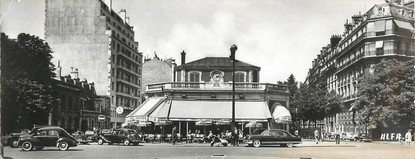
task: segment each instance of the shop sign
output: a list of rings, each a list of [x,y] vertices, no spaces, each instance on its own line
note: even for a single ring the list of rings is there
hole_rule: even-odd
[[[380,139],[380,140],[393,141],[398,141],[403,137],[401,133],[382,133]]]

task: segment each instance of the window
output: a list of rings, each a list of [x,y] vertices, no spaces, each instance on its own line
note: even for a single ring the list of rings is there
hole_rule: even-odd
[[[385,35],[385,25],[386,27],[385,22],[385,20],[378,20],[380,21],[375,21],[374,26],[375,26],[374,29],[375,29],[374,31],[376,32],[376,36]]]
[[[36,134],[39,136],[47,136],[47,131],[45,130],[41,130],[43,131],[40,131]]]
[[[375,45],[376,51],[376,55],[383,55],[384,54],[383,49],[383,41],[376,41]]]
[[[235,71],[235,82],[245,82],[246,80],[245,81],[246,73],[246,72],[237,71],[236,73]]]
[[[54,130],[50,130],[49,132],[48,130],[48,136],[59,136],[59,135],[58,131]]]
[[[189,72],[188,76],[189,82],[200,82],[201,74],[201,72],[197,72],[194,71],[190,72]]]

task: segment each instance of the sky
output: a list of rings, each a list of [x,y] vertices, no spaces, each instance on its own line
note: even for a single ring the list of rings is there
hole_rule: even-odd
[[[267,83],[275,83],[279,81],[286,81],[292,73],[299,82],[304,81],[312,64],[312,60],[316,58],[322,47],[327,45],[330,41],[330,36],[343,34],[344,28],[343,24],[355,14],[363,14],[376,4],[384,3],[384,0],[208,0],[112,0],[112,9],[116,12],[126,8],[126,16],[130,19],[129,24],[134,27],[135,39],[139,44],[139,52],[142,52],[144,57],[153,58],[155,53],[161,58],[173,58],[180,65],[181,61],[180,54],[184,49],[186,53],[186,63],[206,57],[228,57],[230,53],[231,44],[237,44],[236,58],[241,61],[261,67],[260,82]],[[10,38],[15,38],[20,33],[27,33],[44,38],[45,0],[1,0],[1,31],[5,32]],[[109,7],[111,0],[103,0]],[[123,11],[119,16],[124,17]]]

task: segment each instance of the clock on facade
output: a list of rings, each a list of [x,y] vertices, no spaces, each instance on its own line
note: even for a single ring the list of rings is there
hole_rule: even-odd
[[[223,73],[219,71],[213,71],[211,74],[211,81],[215,82],[219,82],[222,81],[223,75]]]

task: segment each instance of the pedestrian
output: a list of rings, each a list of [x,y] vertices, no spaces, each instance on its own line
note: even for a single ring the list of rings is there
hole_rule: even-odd
[[[335,137],[336,144],[340,144],[340,135],[341,134],[337,133],[336,132]]]
[[[319,138],[319,131],[317,129],[314,131],[314,135],[316,144],[318,144]]]
[[[411,130],[410,128],[407,133],[405,135],[405,143],[409,145],[410,145],[412,141],[412,137]]]
[[[208,141],[212,141],[213,137],[213,135],[212,131],[209,131],[208,137]]]
[[[175,125],[172,130],[171,139],[172,144],[175,145],[177,136],[177,132],[176,127]]]
[[[233,143],[234,141],[234,145],[232,146],[239,146],[239,138],[238,137],[239,133],[237,128],[235,126],[234,131],[232,136],[234,140]]]

